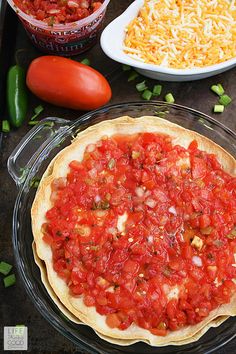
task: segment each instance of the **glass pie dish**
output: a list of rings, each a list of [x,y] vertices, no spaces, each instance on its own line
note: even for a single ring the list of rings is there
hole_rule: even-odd
[[[163,118],[204,135],[223,147],[236,158],[236,134],[209,116],[186,107],[154,101],[146,103],[140,102],[119,104],[106,107],[86,114],[74,121],[65,120],[60,118],[45,118],[26,135],[10,156],[8,162],[8,169],[19,190],[15,205],[13,217],[13,244],[18,270],[27,292],[37,309],[57,330],[76,344],[79,348],[84,349],[91,353],[134,353],[138,354],[145,353],[190,353],[212,353],[236,337],[236,322],[234,318],[229,318],[218,327],[212,328],[197,341],[190,344],[179,346],[153,347],[141,342],[128,346],[120,346],[109,343],[98,337],[91,327],[76,324],[64,316],[49,295],[41,280],[39,268],[34,260],[32,245],[33,238],[31,230],[31,219],[30,215],[31,207],[35,194],[37,182],[43,174],[49,163],[59,151],[68,145],[77,132],[82,130],[101,121],[115,118],[126,115],[133,117],[138,117],[146,115],[153,115]]]

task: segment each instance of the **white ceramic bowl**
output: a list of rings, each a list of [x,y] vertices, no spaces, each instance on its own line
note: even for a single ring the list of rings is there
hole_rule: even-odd
[[[147,64],[134,59],[128,56],[122,49],[125,35],[125,28],[137,15],[145,0],[135,0],[125,11],[125,12],[110,23],[104,30],[101,37],[101,46],[106,55],[116,61],[135,67],[138,72],[145,76],[156,79],[167,81],[189,81],[201,79],[215,75],[230,69],[236,65],[236,58],[231,59],[216,65],[208,66],[203,68],[183,69],[176,69],[160,66],[153,64]]]

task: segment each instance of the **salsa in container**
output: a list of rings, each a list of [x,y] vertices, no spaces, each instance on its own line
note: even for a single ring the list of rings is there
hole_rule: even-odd
[[[23,1],[15,0],[8,0],[8,2],[17,14],[32,42],[42,51],[48,53],[52,53],[65,56],[70,56],[79,54],[85,51],[94,45],[102,28],[103,21],[107,6],[110,0],[100,0],[96,1],[90,0],[56,0],[52,2],[48,0],[27,0]]]

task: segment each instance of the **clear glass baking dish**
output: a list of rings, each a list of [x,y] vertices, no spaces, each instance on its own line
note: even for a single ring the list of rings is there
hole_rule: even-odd
[[[34,261],[32,249],[32,239],[30,209],[36,190],[32,185],[36,177],[40,178],[51,160],[61,149],[68,145],[75,134],[80,131],[103,120],[112,119],[125,115],[136,117],[144,115],[155,115],[205,135],[223,147],[235,157],[236,153],[236,134],[212,118],[206,115],[186,107],[154,101],[149,103],[138,102],[121,104],[109,106],[86,114],[74,121],[70,121],[58,118],[45,118],[26,135],[10,156],[8,162],[8,169],[19,190],[15,205],[13,219],[13,234],[12,238],[18,270],[27,292],[37,309],[57,330],[76,344],[79,348],[84,349],[91,353],[116,354],[126,353],[147,354],[156,353],[160,354],[167,353],[212,353],[236,337],[236,318],[230,318],[217,328],[212,328],[198,341],[188,345],[180,346],[170,346],[158,348],[152,347],[140,342],[129,346],[120,346],[111,344],[99,338],[92,329],[87,326],[78,325],[65,318],[49,296],[41,281],[39,269]]]

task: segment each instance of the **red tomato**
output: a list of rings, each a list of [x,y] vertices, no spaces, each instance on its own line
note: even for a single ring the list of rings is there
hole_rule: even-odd
[[[55,56],[42,56],[32,61],[27,72],[26,82],[29,89],[38,97],[43,100],[56,105],[68,108],[82,110],[90,110],[98,108],[108,102],[111,97],[111,89],[105,77],[97,71],[88,66],[66,58]]]

